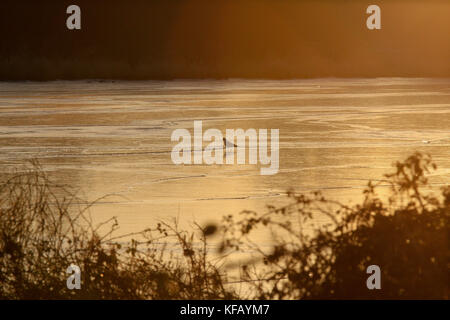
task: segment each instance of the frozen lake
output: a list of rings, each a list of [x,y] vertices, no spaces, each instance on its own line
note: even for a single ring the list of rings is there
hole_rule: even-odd
[[[201,223],[217,221],[225,214],[234,214],[244,209],[263,210],[267,204],[285,203],[285,192],[290,188],[303,192],[322,190],[326,195],[344,201],[356,202],[369,179],[377,179],[390,170],[393,162],[404,158],[416,150],[432,154],[439,168],[429,180],[437,186],[450,183],[450,79],[340,79],[268,81],[233,80],[110,82],[93,81],[0,83],[0,170],[6,171],[27,159],[38,158],[56,182],[75,186],[90,200],[111,194],[92,208],[92,215],[98,222],[117,215],[123,232],[138,231],[160,219],[178,217],[185,222],[196,221]],[[174,165],[171,160],[171,150],[176,143],[170,140],[172,131],[180,127],[192,131],[194,120],[203,120],[203,129],[216,128],[223,132],[227,129],[280,129],[280,167],[277,175],[262,176],[257,165]]]

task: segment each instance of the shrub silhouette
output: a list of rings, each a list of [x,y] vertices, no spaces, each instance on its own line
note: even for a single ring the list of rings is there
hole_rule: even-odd
[[[289,299],[392,299],[420,298],[448,299],[450,186],[442,187],[442,194],[425,193],[428,186],[426,174],[435,167],[430,157],[417,153],[396,164],[395,171],[377,184],[369,182],[361,204],[349,206],[324,198],[319,192],[306,195],[289,192],[290,204],[279,208],[269,206],[266,213],[246,211],[239,216],[225,216],[223,226],[211,225],[204,227],[197,225],[190,231],[180,230],[176,221],[172,223],[161,222],[154,227],[133,234],[117,235],[118,225],[114,218],[94,227],[89,216],[89,208],[67,187],[53,185],[37,162],[27,169],[10,174],[0,182],[0,298],[5,299]],[[66,269],[72,263],[81,267],[82,290],[69,290],[66,286]],[[381,290],[369,290],[366,286],[368,265],[378,265],[381,269]],[[273,244],[269,250],[253,241],[252,237],[256,229],[272,234]],[[250,294],[245,296],[229,283],[227,275],[231,272],[237,273]],[[209,250],[208,237],[219,233],[223,238],[218,255]],[[383,197],[376,193],[381,188],[389,188],[389,197]],[[235,252],[249,259],[231,258]],[[315,227],[317,219],[328,222]]]
[[[234,297],[231,291],[226,291],[223,287],[224,276],[220,274],[217,268],[207,260],[206,236],[194,237],[194,232],[179,231],[174,224],[161,223],[154,228],[128,235],[115,236],[118,226],[117,222],[114,218],[94,227],[88,214],[90,205],[83,207],[75,204],[83,202],[69,190],[61,186],[53,185],[42,169],[36,162],[26,171],[14,174],[0,185],[0,298],[7,299],[190,299],[230,299]],[[66,269],[72,264],[79,266],[81,270],[82,290],[68,290],[66,283],[67,276]],[[177,255],[175,249],[181,249],[182,255]],[[194,241],[199,238],[200,242],[198,247]],[[108,231],[101,233],[106,227]],[[169,243],[175,243],[171,248]]]
[[[275,244],[270,252],[253,243],[250,248],[260,254],[264,266],[250,268],[247,264],[243,266],[244,277],[256,290],[260,299],[449,299],[449,243],[450,187],[443,188],[441,199],[432,195],[426,195],[422,189],[428,183],[425,174],[435,167],[430,157],[417,153],[396,164],[396,170],[377,185],[369,183],[364,192],[364,202],[352,208],[326,199],[317,192],[310,197],[288,193],[294,203],[281,208],[270,208],[269,212],[261,215],[254,212],[244,212],[244,218],[236,222],[232,217],[226,218],[224,243],[223,247],[241,251],[243,245],[249,245],[249,235],[258,227],[269,228],[275,237]],[[381,269],[381,290],[368,290],[366,280],[370,275],[365,272],[369,265],[378,265]],[[326,216],[330,222],[327,226],[315,229],[312,236],[308,234],[307,225],[319,216]],[[390,196],[385,202],[375,192],[381,183],[390,187]]]

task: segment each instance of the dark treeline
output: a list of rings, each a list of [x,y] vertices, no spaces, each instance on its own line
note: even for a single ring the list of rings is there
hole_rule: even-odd
[[[0,5],[0,80],[33,80],[97,78],[149,79],[194,78],[272,78],[400,76],[413,77],[450,77],[450,44],[448,40],[450,4],[447,0],[416,1],[412,0],[379,0],[375,3],[381,7],[382,30],[367,30],[366,25],[366,9],[370,2],[357,0],[323,1],[280,0],[128,0],[1,0]],[[71,3],[81,7],[82,30],[73,31],[66,29],[66,9]]]

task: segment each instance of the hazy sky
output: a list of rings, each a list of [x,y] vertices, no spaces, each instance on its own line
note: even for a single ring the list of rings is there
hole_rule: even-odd
[[[373,2],[381,7],[381,30],[368,30],[366,25],[368,1],[358,0],[307,1],[295,0],[171,0],[150,1],[140,0],[76,0],[81,9],[81,30],[67,30],[66,25],[66,9],[73,1],[2,0],[0,6],[0,35],[2,39],[0,47],[0,78],[62,78],[111,77],[138,78],[223,77],[290,78],[336,76],[366,77],[383,76],[450,76],[450,0],[394,0]]]

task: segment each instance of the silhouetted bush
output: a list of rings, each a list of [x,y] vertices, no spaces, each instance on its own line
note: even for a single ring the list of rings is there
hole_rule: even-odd
[[[206,240],[203,233],[198,237],[194,237],[194,232],[179,231],[174,224],[159,223],[154,229],[149,229],[129,235],[115,236],[118,226],[115,218],[94,227],[88,213],[89,205],[84,207],[77,204],[84,202],[64,187],[53,185],[38,164],[34,163],[30,169],[24,172],[14,174],[0,185],[0,298],[7,299],[178,299],[230,299],[234,297],[232,293],[224,289],[222,282],[225,278],[213,264],[207,261]],[[73,263],[81,268],[82,290],[69,290],[66,285],[66,269]],[[106,228],[107,232],[99,232]],[[199,245],[193,241],[199,240]]]
[[[364,199],[361,204],[350,206],[326,199],[317,191],[310,196],[289,192],[290,204],[281,208],[271,207],[264,213],[245,211],[238,217],[226,216],[221,227],[211,225],[203,228],[197,225],[193,231],[179,230],[177,223],[159,223],[154,227],[133,234],[117,236],[118,223],[114,218],[94,227],[89,216],[89,207],[68,189],[51,183],[42,169],[35,163],[26,171],[18,171],[4,178],[0,184],[0,299],[232,299],[243,298],[266,299],[349,299],[376,298],[388,299],[419,298],[448,299],[450,186],[442,187],[442,195],[428,194],[423,190],[428,183],[426,174],[435,167],[428,156],[417,153],[396,164],[396,171],[375,185],[370,182],[364,192]],[[69,290],[66,286],[66,269],[72,263],[81,268],[82,290]],[[381,290],[369,290],[366,286],[368,265],[378,265],[381,269]],[[268,249],[254,241],[253,234],[256,229],[272,236],[272,246]],[[229,284],[227,274],[231,272],[237,274],[251,296],[245,295]],[[223,236],[218,255],[208,250],[207,240],[213,233]],[[381,188],[389,188],[388,196],[382,197],[376,193]],[[328,221],[316,226],[315,221]],[[237,266],[239,270],[230,270],[230,266]]]
[[[352,208],[326,199],[317,191],[310,197],[289,192],[289,197],[293,199],[293,204],[280,208],[272,208],[266,213],[244,212],[244,218],[236,222],[230,215],[226,220],[224,247],[239,250],[250,243],[252,250],[258,252],[264,265],[256,267],[243,266],[244,277],[258,293],[258,299],[367,299],[371,298],[394,299],[449,299],[449,241],[450,189],[447,185],[442,191],[442,198],[425,193],[422,188],[428,183],[425,175],[434,165],[429,157],[416,153],[402,162],[398,162],[394,173],[386,175],[386,179],[378,183],[390,187],[390,197],[384,201],[376,193],[378,187],[370,182],[364,192],[364,201]],[[248,240],[254,229],[262,226],[271,230],[275,244],[270,252]],[[381,290],[368,290],[366,280],[370,275],[365,271],[369,265],[378,265],[381,269]],[[318,217],[328,217],[329,225],[311,229],[311,224]]]

